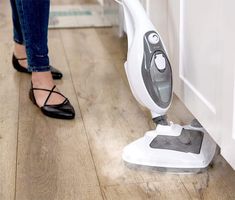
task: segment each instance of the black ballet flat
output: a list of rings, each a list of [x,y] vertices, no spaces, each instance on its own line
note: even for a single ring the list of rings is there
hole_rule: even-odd
[[[31,88],[29,92],[29,97],[32,102],[41,109],[42,112],[47,116],[52,118],[63,119],[74,119],[75,115],[75,111],[73,107],[70,103],[68,99],[62,94],[53,90],[57,87],[55,86],[50,90],[38,88],[33,88],[33,86],[31,83]],[[34,90],[40,90],[49,92],[49,94],[43,106],[41,107],[39,107],[36,101],[34,94]],[[47,103],[52,93],[55,93],[60,95],[64,97],[65,99],[63,103],[54,105],[48,105]]]
[[[15,69],[16,70],[19,72],[30,74],[32,73],[28,71],[27,68],[24,67],[20,65],[19,61],[21,60],[25,60],[28,58],[18,58],[13,54],[12,58],[12,62],[13,66]],[[63,76],[62,72],[61,72],[57,69],[51,66],[50,65],[50,70],[52,74],[53,79],[61,79]]]

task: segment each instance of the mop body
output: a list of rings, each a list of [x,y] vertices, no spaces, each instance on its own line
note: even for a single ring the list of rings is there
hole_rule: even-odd
[[[165,46],[161,37],[151,22],[146,13],[139,0],[121,0],[121,6],[123,11],[125,22],[125,29],[128,39],[128,51],[127,60],[125,63],[125,69],[131,90],[134,96],[139,103],[150,110],[153,120],[156,124],[156,130],[149,131],[142,137],[131,143],[124,148],[122,157],[125,162],[132,165],[186,170],[203,169],[210,164],[216,151],[216,145],[202,126],[182,126],[168,122],[166,118],[166,113],[171,105],[173,90],[172,71],[170,61]]]

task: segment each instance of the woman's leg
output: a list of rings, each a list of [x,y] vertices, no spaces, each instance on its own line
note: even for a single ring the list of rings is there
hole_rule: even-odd
[[[26,51],[24,44],[24,40],[22,31],[20,22],[17,8],[15,0],[10,0],[12,11],[13,30],[13,38],[15,43],[14,46],[14,53],[17,58],[27,58]],[[19,62],[21,66],[25,67],[26,69],[27,65],[27,60],[20,60]]]
[[[49,65],[48,48],[47,42],[49,14],[50,0],[15,0],[22,32],[26,49],[28,62],[28,68],[32,73],[32,82],[34,87],[38,88],[42,88],[50,90],[54,85]],[[34,93],[38,106],[42,107],[48,95],[48,92],[42,91],[35,91]],[[47,104],[58,104],[64,102],[64,97],[61,96],[53,92]]]
[[[28,62],[28,69],[33,72],[45,72],[50,70],[49,64],[48,49],[47,43],[48,31],[49,12],[50,4],[50,0],[15,0],[19,16],[19,19],[21,26],[22,31],[27,54]]]
[[[13,28],[13,38],[15,42],[19,44],[23,44],[24,43],[23,34],[21,29],[20,20],[19,22],[19,17],[17,9],[15,0],[10,0],[12,10],[12,14]]]
[[[25,45],[24,44],[24,37],[22,29],[22,24],[21,26],[22,20],[20,22],[20,17],[19,12],[23,13],[22,12],[22,6],[17,6],[16,1],[17,0],[10,0],[12,9],[12,16],[14,29],[14,42],[15,40],[14,49],[14,54],[13,59],[12,57],[14,67],[18,70],[17,71],[28,73],[28,69],[26,70],[18,69],[23,67],[25,68],[28,68],[27,58]],[[54,80],[55,79],[61,79],[63,75],[58,69],[54,68],[51,65],[50,69]]]

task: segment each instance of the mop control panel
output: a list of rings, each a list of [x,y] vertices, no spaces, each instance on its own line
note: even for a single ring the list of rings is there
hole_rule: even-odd
[[[167,108],[170,104],[172,97],[172,72],[170,63],[166,52],[163,44],[160,37],[156,31],[150,31],[145,34],[144,39],[144,51],[142,67],[142,72],[143,80],[145,84],[147,90],[152,99],[159,107],[163,108]]]

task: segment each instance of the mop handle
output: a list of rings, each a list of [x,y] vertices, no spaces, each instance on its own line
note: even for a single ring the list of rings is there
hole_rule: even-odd
[[[128,47],[130,48],[132,44],[134,38],[136,34],[140,35],[144,35],[146,32],[150,31],[155,30],[155,28],[149,18],[145,10],[139,0],[113,0],[118,3],[123,7],[125,26],[128,38]]]

